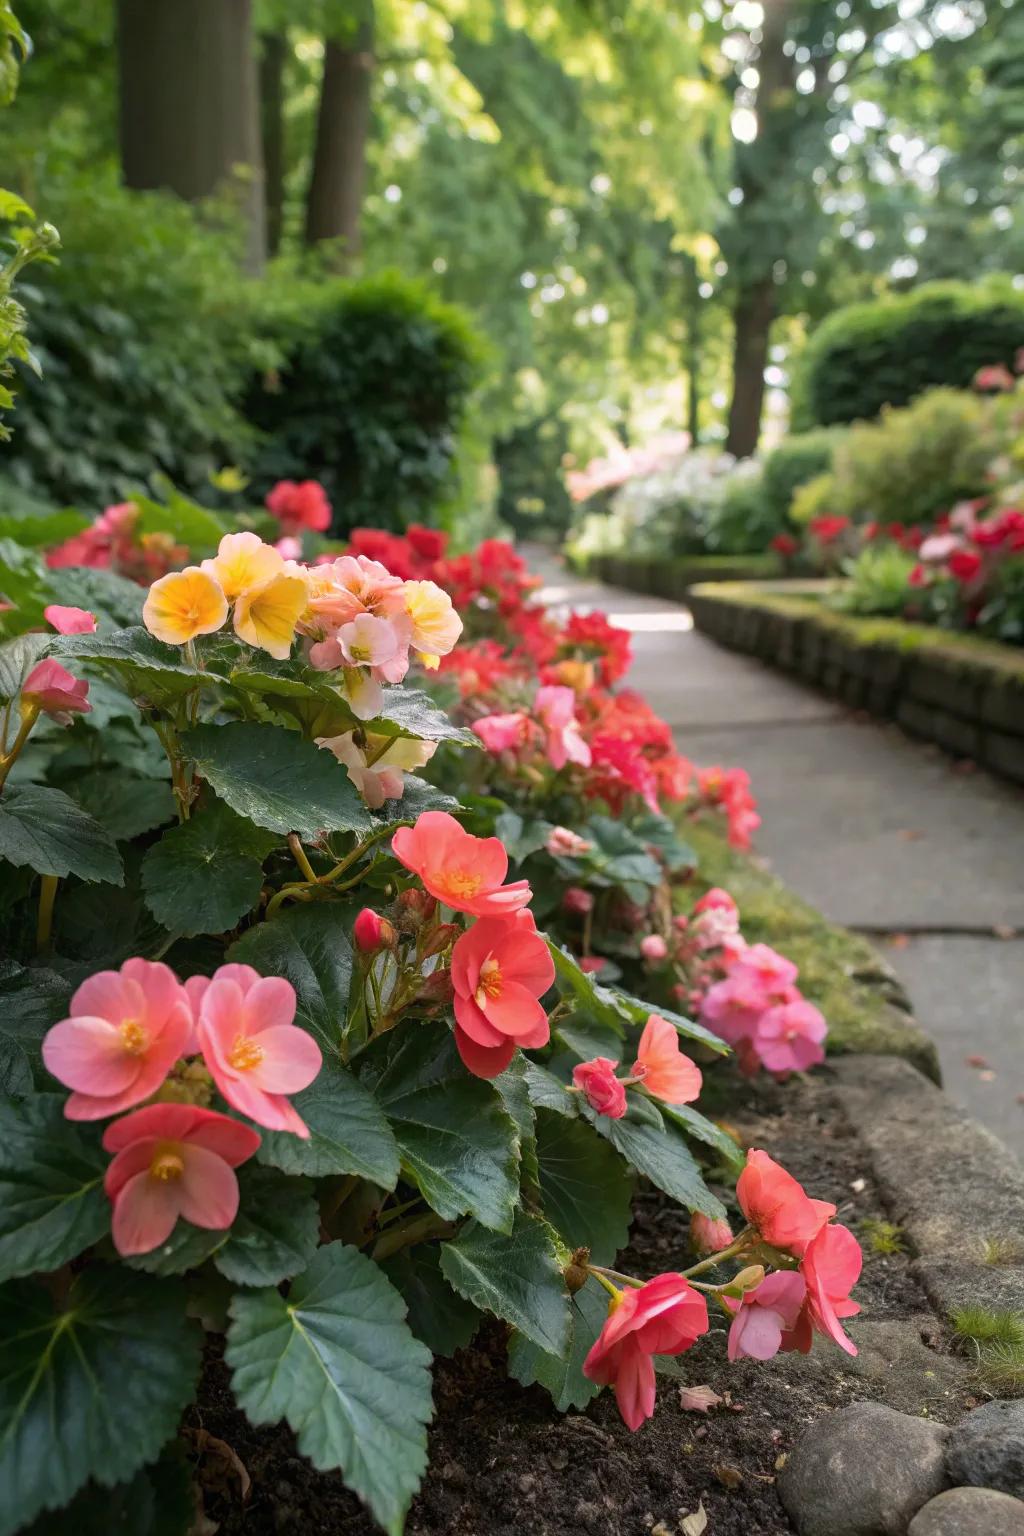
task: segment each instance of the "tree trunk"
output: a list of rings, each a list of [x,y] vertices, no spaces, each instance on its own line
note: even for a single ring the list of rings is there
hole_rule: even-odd
[[[263,188],[258,121],[256,73],[251,24],[251,0],[118,0],[118,49],[121,161],[125,185],[140,190],[167,189],[192,202],[227,191],[234,196],[245,223],[245,266],[255,272],[262,264],[265,246]]]
[[[372,73],[374,64],[372,20],[361,23],[352,44],[327,39],[313,162],[306,212],[306,243],[312,245],[324,241],[335,241],[338,267],[347,267],[359,252],[361,214],[366,168],[366,152],[370,126]]]
[[[279,252],[283,225],[285,155],[284,120],[284,73],[287,54],[287,38],[284,34],[268,33],[261,36],[259,83],[266,213],[266,234],[268,255],[272,257]]]
[[[770,329],[776,313],[774,264],[785,257],[785,234],[779,227],[748,260],[734,306],[733,394],[730,406],[726,450],[739,458],[755,453],[759,437]],[[757,61],[759,80],[756,97],[757,139],[749,146],[740,146],[737,157],[739,170],[738,181],[743,193],[740,216],[756,227],[756,206],[771,193],[763,181],[771,165],[785,163],[779,154],[780,142],[792,120],[789,102],[792,92],[793,63],[785,52],[787,24],[791,0],[764,0],[764,19]]]
[[[757,449],[765,388],[764,373],[768,357],[769,336],[776,303],[773,279],[769,276],[749,286],[739,295],[734,312],[733,390],[730,407],[726,451],[739,458],[753,454]]]

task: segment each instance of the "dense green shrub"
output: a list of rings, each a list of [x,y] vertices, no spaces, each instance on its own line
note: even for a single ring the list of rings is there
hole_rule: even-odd
[[[260,355],[249,318],[255,289],[239,277],[229,238],[204,228],[189,207],[162,195],[125,192],[112,177],[91,172],[87,178],[47,184],[38,194],[65,239],[59,263],[36,269],[21,290],[32,311],[32,342],[43,375],[21,367],[13,438],[4,451],[4,471],[23,489],[58,502],[97,506],[118,498],[157,468],[188,489],[200,490],[212,468],[242,458],[250,434],[234,404]]]
[[[762,467],[753,461],[742,461],[728,475],[721,498],[708,512],[703,532],[703,550],[713,554],[736,555],[762,552],[784,524],[769,507],[764,494],[764,476]]]
[[[764,503],[764,517],[773,523],[772,533],[781,532],[787,527],[795,494],[803,486],[816,477],[831,470],[835,448],[843,435],[840,429],[820,429],[815,431],[791,434],[764,457],[761,493]]]
[[[801,359],[794,382],[793,420],[798,429],[874,418],[886,404],[901,407],[932,386],[968,387],[979,367],[994,363],[1012,366],[1016,350],[1024,344],[1024,295],[1013,289],[1008,278],[997,277],[978,284],[947,282],[928,283],[905,295],[850,306],[836,311],[814,332]]]
[[[363,280],[297,284],[278,306],[268,337],[282,349],[282,365],[252,378],[244,410],[263,438],[253,466],[258,493],[280,478],[317,479],[324,485],[335,509],[337,533],[363,523],[398,528],[429,519],[453,483],[453,467],[461,421],[476,374],[480,346],[463,312],[438,300],[424,285],[391,273]]]
[[[898,522],[909,525],[928,523],[958,500],[983,493],[992,449],[986,430],[990,409],[986,401],[971,393],[938,388],[924,395],[904,410],[885,410],[878,422],[857,424],[842,436],[835,449],[832,475],[810,480],[797,497],[794,511],[797,520],[824,512],[848,516],[855,521]],[[807,503],[813,497],[813,510]]]
[[[503,523],[518,536],[543,540],[563,538],[572,520],[573,506],[565,486],[562,464],[569,447],[569,434],[565,423],[555,414],[515,427],[494,442],[494,459],[498,477],[497,513]]]

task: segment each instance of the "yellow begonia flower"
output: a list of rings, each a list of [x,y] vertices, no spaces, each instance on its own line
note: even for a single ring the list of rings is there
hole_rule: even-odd
[[[450,652],[456,644],[463,629],[462,621],[453,606],[449,595],[434,582],[427,580],[410,580],[405,583],[403,596],[405,608],[412,622],[411,646],[421,654],[420,658],[429,669],[437,666],[437,658]]]
[[[244,592],[236,601],[234,613],[234,628],[238,637],[247,643],[267,650],[272,657],[282,660],[289,656],[297,622],[307,603],[307,588],[305,580],[300,576],[283,571],[262,587]]]
[[[225,535],[220,542],[217,557],[202,561],[202,569],[217,580],[229,600],[233,601],[245,592],[265,586],[284,569],[284,559],[274,547],[265,543],[255,533],[247,531]]]
[[[220,585],[210,574],[198,567],[193,566],[160,578],[151,586],[143,608],[143,621],[150,633],[160,640],[170,644],[183,645],[198,635],[213,633],[221,627],[228,615],[228,602]]]

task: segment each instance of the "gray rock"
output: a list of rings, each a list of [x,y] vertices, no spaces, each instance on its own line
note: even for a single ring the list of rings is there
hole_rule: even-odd
[[[1024,1499],[1024,1400],[1011,1401],[992,1401],[974,1410],[952,1431],[947,1452],[947,1469],[952,1483],[1000,1490],[1004,1493]]]
[[[959,1487],[943,1492],[923,1507],[910,1523],[907,1536],[1024,1536],[1024,1502],[995,1490],[977,1487]]]
[[[856,1402],[816,1422],[805,1433],[779,1474],[778,1490],[783,1504],[801,1536],[903,1536],[913,1515],[946,1486],[945,1453],[949,1430],[936,1422],[901,1414],[877,1402]]]

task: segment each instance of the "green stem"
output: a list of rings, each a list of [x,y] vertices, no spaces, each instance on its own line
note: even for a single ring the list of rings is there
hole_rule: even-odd
[[[404,1248],[431,1237],[449,1235],[454,1229],[453,1224],[444,1220],[431,1210],[423,1215],[399,1223],[381,1237],[374,1246],[371,1256],[378,1263]]]
[[[735,1256],[748,1247],[754,1234],[753,1228],[748,1227],[743,1230],[729,1246],[686,1270],[682,1271],[683,1275],[689,1279],[719,1265],[724,1260]]]
[[[290,850],[300,870],[308,882],[315,883],[317,878],[303,847],[298,834],[290,833],[287,840]]]
[[[617,1280],[632,1287],[641,1288],[646,1282],[604,1266],[588,1265],[588,1270],[605,1283],[602,1277],[607,1276],[613,1280]]]
[[[38,717],[39,711],[36,707],[30,706],[23,709],[21,723],[16,737],[10,751],[0,758],[0,791],[2,791],[8,776],[28,738]]]
[[[43,953],[49,949],[51,940],[54,904],[59,882],[58,877],[53,875],[42,875],[41,880],[37,922],[36,941],[37,953]]]

